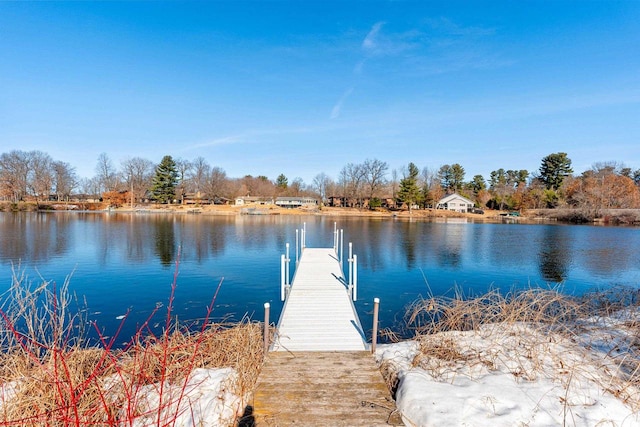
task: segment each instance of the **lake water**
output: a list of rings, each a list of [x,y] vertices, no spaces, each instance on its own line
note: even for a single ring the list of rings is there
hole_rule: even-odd
[[[455,287],[467,293],[483,293],[492,288],[504,290],[534,286],[561,286],[566,293],[578,293],[614,285],[640,286],[640,228],[565,225],[468,223],[346,217],[298,216],[226,216],[108,213],[59,213],[0,213],[0,290],[9,289],[13,269],[24,271],[34,283],[41,278],[60,284],[70,275],[70,290],[86,300],[90,320],[96,321],[106,335],[113,334],[120,322],[117,318],[132,310],[120,337],[124,342],[157,305],[167,305],[178,252],[180,256],[174,312],[182,321],[203,317],[218,285],[222,281],[212,318],[235,320],[247,316],[254,320],[263,320],[263,303],[271,302],[271,320],[276,321],[283,306],[279,299],[280,257],[289,242],[293,259],[297,230],[306,222],[307,247],[332,247],[334,223],[344,231],[345,249],[350,241],[358,258],[358,299],[356,306],[365,330],[371,327],[373,297],[381,298],[380,327],[398,328],[407,305],[421,296],[451,294]],[[150,326],[158,330],[163,326],[162,315],[157,315]]]

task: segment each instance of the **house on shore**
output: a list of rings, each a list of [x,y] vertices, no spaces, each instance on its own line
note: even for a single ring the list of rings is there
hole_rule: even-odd
[[[235,199],[235,205],[239,206],[248,205],[274,205],[274,199],[269,197],[253,196],[242,196]]]
[[[438,201],[436,205],[436,209],[440,209],[458,212],[464,213],[469,212],[474,208],[474,202],[456,193],[454,193],[444,197]]]
[[[310,197],[294,197],[285,196],[281,197],[277,197],[275,203],[278,207],[289,208],[310,207],[314,207],[318,206],[318,200],[314,198]]]

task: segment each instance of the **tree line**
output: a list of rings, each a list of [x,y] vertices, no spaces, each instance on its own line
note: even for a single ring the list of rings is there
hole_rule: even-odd
[[[313,196],[325,202],[339,198],[341,206],[376,208],[380,207],[433,208],[442,197],[451,193],[457,193],[472,200],[477,207],[515,210],[536,208],[577,207],[595,211],[614,208],[640,208],[640,169],[634,170],[617,162],[599,162],[580,174],[574,174],[568,154],[561,152],[549,154],[543,158],[537,171],[499,168],[491,172],[487,180],[479,174],[466,181],[464,167],[457,163],[443,165],[436,169],[420,168],[413,162],[399,169],[390,170],[388,163],[377,159],[367,159],[360,163],[349,163],[343,166],[335,179],[322,172],[317,174],[309,184],[298,178],[290,180],[282,173],[273,180],[265,176],[228,177],[222,166],[212,166],[203,156],[189,160],[164,156],[159,164],[140,157],[127,158],[118,165],[104,152],[98,156],[94,177],[81,179],[69,163],[53,159],[45,152],[14,150],[0,154],[0,200],[16,202],[30,199],[66,201],[79,198],[125,199],[133,204],[148,200],[160,203],[181,203],[186,197],[209,202],[224,202],[246,195],[267,197],[288,196]]]

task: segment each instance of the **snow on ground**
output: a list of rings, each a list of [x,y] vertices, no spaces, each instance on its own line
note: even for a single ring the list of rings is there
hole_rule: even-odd
[[[601,427],[623,427],[640,426],[640,390],[637,385],[625,380],[631,373],[638,379],[637,360],[640,344],[640,311],[623,311],[613,316],[583,320],[561,333],[523,323],[486,324],[477,331],[448,332],[424,336],[417,340],[379,346],[375,356],[382,369],[397,377],[396,404],[406,426],[524,427],[559,426]],[[157,425],[159,405],[163,407],[159,416],[164,425],[214,427],[231,425],[244,407],[246,399],[237,395],[237,373],[231,368],[216,369],[195,369],[185,382],[146,385],[137,391],[133,407],[123,409],[137,415],[132,425],[137,427]],[[0,404],[10,401],[19,387],[19,383],[5,383],[0,388]],[[104,390],[116,399],[122,391],[115,376],[104,380]]]
[[[167,382],[163,384],[158,383],[144,386],[137,391],[137,397],[131,407],[124,408],[121,415],[123,419],[132,419],[125,413],[139,414],[130,425],[136,427],[163,425],[168,425],[186,427],[225,427],[233,424],[237,414],[241,412],[243,406],[243,399],[237,395],[237,373],[232,368],[208,369],[194,369],[186,382],[171,384]],[[114,376],[105,381],[105,388],[115,395],[119,394],[118,376]]]
[[[619,318],[591,319],[577,326],[578,334],[558,334],[522,323],[486,325],[476,331],[442,333],[423,337],[416,341],[380,346],[375,357],[383,368],[395,374],[399,381],[395,400],[406,426],[585,426],[640,426],[640,417],[632,406],[639,402],[638,387],[624,381],[625,370],[624,361],[628,359],[638,334],[637,324],[630,325],[629,316]]]

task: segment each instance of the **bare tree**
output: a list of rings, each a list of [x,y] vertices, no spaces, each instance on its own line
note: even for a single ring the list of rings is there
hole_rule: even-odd
[[[300,196],[302,192],[304,187],[304,183],[301,177],[295,177],[291,183],[288,188],[288,193],[292,196]]]
[[[238,190],[239,194],[264,197],[272,197],[276,191],[274,183],[265,176],[254,177],[251,175],[247,175],[240,179]]]
[[[379,190],[384,186],[386,181],[385,178],[388,168],[388,163],[376,159],[368,159],[361,165],[363,177],[367,187],[369,199],[373,199],[374,196],[378,196]]]
[[[325,203],[327,198],[327,192],[329,187],[331,183],[331,180],[323,171],[314,177],[312,185],[314,190],[318,193],[323,204]]]
[[[211,167],[207,161],[202,157],[198,157],[191,162],[191,167],[188,179],[189,183],[188,189],[196,193],[201,193],[205,192],[205,188],[209,177],[211,172]]]
[[[192,168],[192,163],[185,159],[181,159],[179,158],[174,160],[176,167],[178,175],[178,184],[176,188],[176,198],[180,198],[180,203],[184,203],[184,196],[186,192],[187,178]]]
[[[8,153],[3,153],[0,157],[0,193],[3,198],[10,200],[16,203],[21,200],[27,195],[30,164],[30,158],[29,153],[19,150],[15,150]]]
[[[99,193],[111,191],[116,191],[119,183],[118,175],[112,161],[106,153],[101,153],[98,158],[98,161],[95,169],[97,182],[99,183]]]
[[[52,165],[52,169],[54,181],[54,191],[59,202],[63,200],[68,201],[72,192],[78,185],[78,178],[74,168],[68,163],[60,161],[55,161]]]
[[[133,157],[122,162],[121,167],[122,174],[126,181],[128,189],[131,193],[131,202],[132,206],[136,200],[140,201],[144,198],[151,185],[152,178],[154,174],[155,166],[152,161],[139,157]]]
[[[82,178],[79,182],[79,190],[83,196],[90,198],[100,198],[100,190],[101,186],[99,182],[97,176],[92,178]]]
[[[389,182],[390,186],[391,194],[393,201],[395,207],[398,192],[399,188],[399,175],[397,169],[393,169],[391,172],[391,181]]]
[[[52,166],[53,160],[49,155],[40,151],[33,151],[29,153],[30,159],[29,187],[33,196],[35,197],[36,201],[49,199],[48,198],[52,190],[54,178],[52,170]]]
[[[229,190],[230,184],[225,172],[222,168],[218,167],[213,167],[209,174],[205,185],[204,190],[210,198],[214,198],[225,197],[229,196]]]
[[[360,164],[348,163],[343,169],[341,173],[345,180],[344,184],[347,198],[355,199],[358,206],[362,207],[363,190],[366,174],[365,168]]]
[[[419,185],[421,186],[423,195],[422,199],[425,207],[433,207],[436,205],[437,201],[441,199],[444,193],[439,176],[439,173],[427,167],[424,167],[421,172]]]
[[[336,192],[340,191],[339,192],[344,205],[341,206],[346,206],[347,204],[348,188],[349,184],[347,171],[345,166],[343,167],[339,174],[338,182],[336,186]]]

